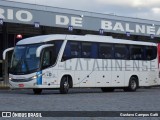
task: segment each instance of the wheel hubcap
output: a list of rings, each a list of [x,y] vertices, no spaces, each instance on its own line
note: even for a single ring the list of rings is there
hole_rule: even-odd
[[[68,89],[69,87],[68,81],[65,81],[64,86],[65,89]]]
[[[135,80],[131,81],[131,88],[133,89],[137,88],[135,87],[137,86],[135,81],[133,81]]]

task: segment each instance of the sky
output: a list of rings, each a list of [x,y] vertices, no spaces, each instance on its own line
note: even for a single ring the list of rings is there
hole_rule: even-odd
[[[15,1],[28,3],[37,4],[48,6],[59,7],[73,9],[87,11],[100,13],[109,14],[113,14],[118,16],[122,16],[138,18],[148,19],[153,20],[160,21],[160,0],[7,0],[10,1]]]

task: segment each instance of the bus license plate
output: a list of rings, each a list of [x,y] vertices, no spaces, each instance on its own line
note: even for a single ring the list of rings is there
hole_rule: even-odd
[[[22,88],[24,87],[24,84],[19,84],[19,87]]]

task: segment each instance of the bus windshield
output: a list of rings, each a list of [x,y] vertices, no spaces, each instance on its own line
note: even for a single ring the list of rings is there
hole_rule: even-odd
[[[32,45],[28,45],[20,46],[16,46],[13,54],[11,63],[10,68],[10,73],[17,74],[26,74],[34,71],[38,69],[39,69],[40,65],[40,58],[37,58],[36,56],[36,52],[37,48],[42,44],[36,44]]]

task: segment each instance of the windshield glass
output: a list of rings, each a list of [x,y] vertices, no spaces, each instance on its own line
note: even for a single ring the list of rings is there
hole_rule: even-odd
[[[34,71],[38,69],[40,64],[40,58],[37,58],[36,56],[36,52],[37,48],[42,44],[36,44],[34,45],[30,45],[20,46],[16,46],[12,57],[12,60],[10,68],[10,73],[20,74],[24,74]]]

